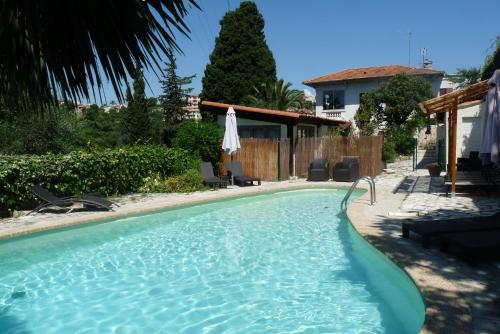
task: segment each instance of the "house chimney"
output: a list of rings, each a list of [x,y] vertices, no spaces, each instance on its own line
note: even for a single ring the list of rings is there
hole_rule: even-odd
[[[432,69],[432,66],[433,62],[431,60],[427,59],[426,58],[423,62],[423,68],[428,69]]]

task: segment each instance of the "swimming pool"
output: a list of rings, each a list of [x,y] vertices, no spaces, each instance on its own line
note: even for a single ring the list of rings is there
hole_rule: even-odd
[[[346,189],[313,189],[282,192],[236,199],[170,210],[97,224],[4,241],[0,244],[0,333],[290,333],[418,333],[424,319],[424,307],[420,294],[410,279],[399,269],[363,240],[338,209]]]

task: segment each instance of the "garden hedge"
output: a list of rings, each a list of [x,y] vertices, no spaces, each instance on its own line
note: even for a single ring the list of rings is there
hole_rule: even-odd
[[[35,201],[29,187],[35,184],[41,184],[48,189],[58,195],[75,195],[92,192],[98,192],[107,196],[135,192],[143,185],[144,179],[152,175],[167,177],[180,174],[190,169],[198,169],[200,159],[192,157],[186,150],[175,148],[168,148],[160,146],[131,146],[114,149],[106,149],[91,151],[77,151],[66,154],[27,155],[13,156],[0,156],[0,211],[4,212],[29,206]]]

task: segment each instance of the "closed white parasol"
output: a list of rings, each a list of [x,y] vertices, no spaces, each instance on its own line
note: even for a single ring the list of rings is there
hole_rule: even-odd
[[[237,125],[235,112],[233,108],[229,106],[226,116],[225,131],[222,145],[222,149],[226,151],[231,156],[236,153],[236,152],[240,147],[240,143],[237,129]]]

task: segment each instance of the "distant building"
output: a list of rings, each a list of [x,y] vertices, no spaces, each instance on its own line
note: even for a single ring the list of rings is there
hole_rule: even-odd
[[[393,76],[400,74],[417,75],[425,77],[430,81],[433,90],[436,95],[439,94],[442,81],[443,81],[444,71],[436,70],[432,69],[431,63],[427,63],[425,68],[418,68],[396,65],[378,66],[363,68],[348,69],[314,78],[303,82],[304,84],[314,88],[316,91],[316,116],[324,117],[339,118],[350,121],[354,124],[354,116],[358,109],[360,104],[360,100],[363,94],[374,90]]]
[[[458,89],[458,84],[451,81],[450,82],[450,78],[457,77],[457,75],[446,75],[443,79],[440,88],[439,96],[446,94]]]
[[[199,107],[200,99],[198,95],[188,96],[187,106],[185,108],[184,106],[185,114],[185,118],[188,119],[200,120],[201,119],[201,115]]]
[[[106,112],[110,112],[110,110],[115,109],[113,110],[119,111],[123,108],[126,108],[127,106],[126,104],[112,103],[108,105],[108,104],[103,105],[102,107],[105,113]]]
[[[109,112],[113,109],[119,112],[122,108],[126,108],[127,106],[126,104],[122,104],[113,102],[110,104],[105,104],[100,106],[104,112]],[[84,110],[89,108],[90,107],[95,104],[83,103],[78,101],[74,103],[75,111],[78,114],[82,114]],[[63,105],[67,102],[62,101],[59,101],[59,105]],[[72,101],[68,103],[72,104]]]
[[[310,102],[314,104],[316,103],[316,99],[315,95],[312,94],[309,90],[305,89],[304,90],[304,99],[308,102]]]
[[[82,114],[84,110],[88,108],[91,104],[82,103],[80,102],[76,102],[75,104],[74,102],[75,110],[76,114]],[[59,101],[59,105],[62,105],[68,102],[63,101]],[[71,105],[71,102],[70,103]]]

